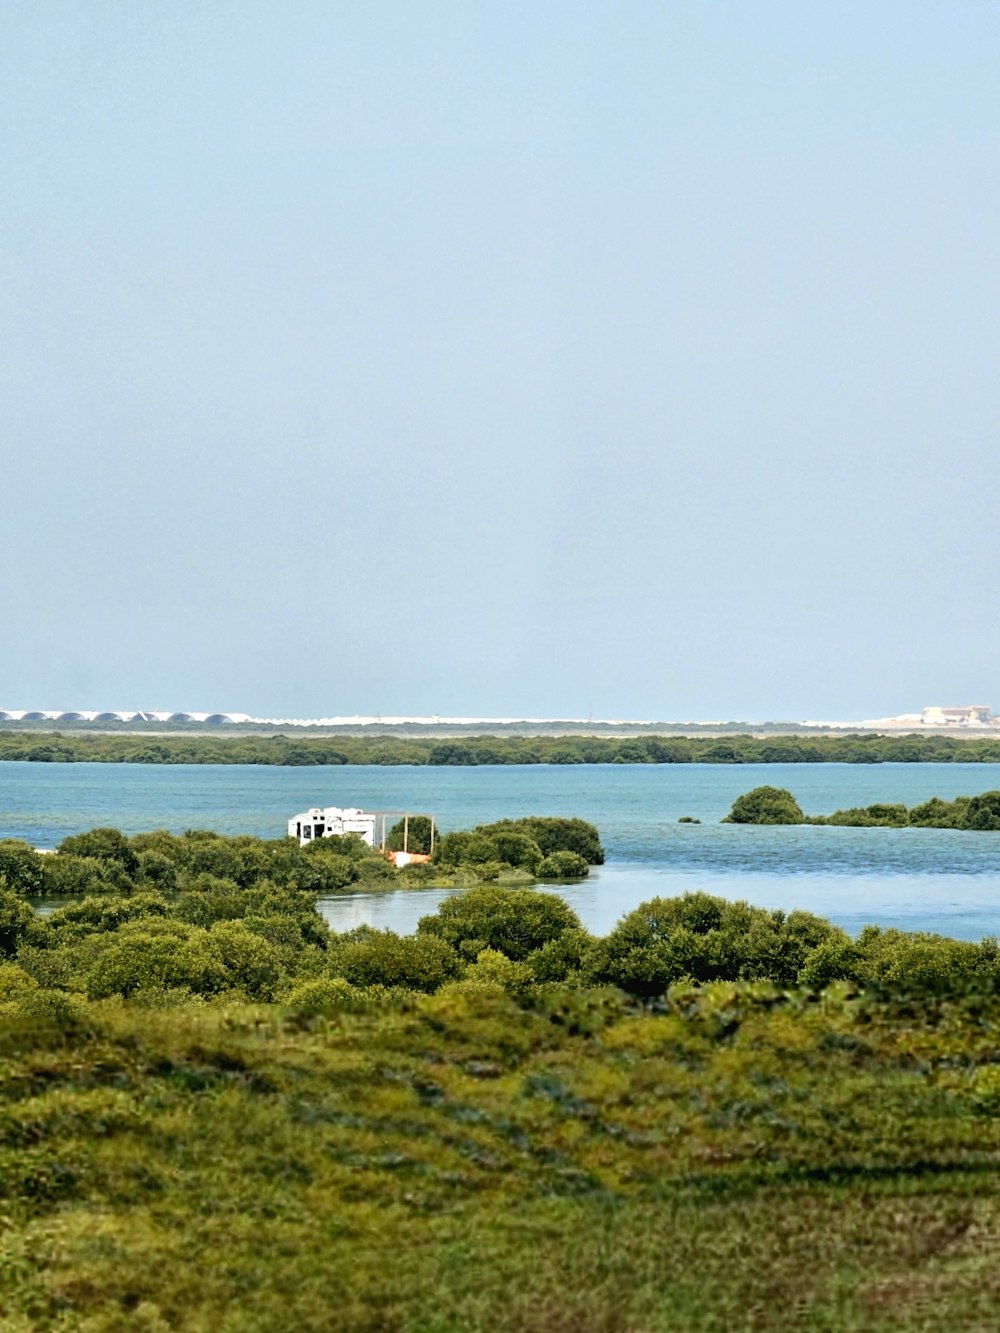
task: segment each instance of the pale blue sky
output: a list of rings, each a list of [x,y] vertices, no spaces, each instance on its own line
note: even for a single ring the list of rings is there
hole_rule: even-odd
[[[370,713],[677,718],[862,718],[939,703],[1000,702],[1000,624],[993,595],[1000,377],[1000,4],[919,0],[479,3],[370,0],[270,3],[5,0],[0,48],[0,707],[233,708],[267,716]]]

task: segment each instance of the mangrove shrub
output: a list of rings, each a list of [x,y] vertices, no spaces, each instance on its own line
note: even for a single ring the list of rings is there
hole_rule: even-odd
[[[793,795],[786,789],[765,785],[756,788],[738,798],[723,822],[728,823],[767,825],[792,825],[804,822],[804,813]]]

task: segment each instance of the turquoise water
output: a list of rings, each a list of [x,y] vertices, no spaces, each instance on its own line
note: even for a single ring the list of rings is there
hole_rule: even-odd
[[[193,827],[270,837],[283,835],[289,815],[313,805],[356,805],[366,808],[405,808],[434,812],[445,830],[523,813],[577,815],[597,824],[609,859],[586,883],[562,890],[591,930],[605,933],[624,912],[651,896],[698,888],[771,907],[807,908],[856,931],[867,922],[941,932],[969,939],[1000,932],[1000,835],[912,829],[752,828],[719,824],[735,797],[762,782],[789,788],[811,814],[878,801],[915,802],[1000,788],[1000,767],[974,764],[817,765],[505,766],[497,768],[180,766],[0,763],[0,836],[24,838],[39,847],[54,847],[66,835],[99,825],[114,825],[130,833],[160,827],[178,831]],[[336,929],[367,922],[407,931],[441,899],[440,890],[338,896],[323,907]],[[682,814],[703,820],[700,825],[678,825]]]

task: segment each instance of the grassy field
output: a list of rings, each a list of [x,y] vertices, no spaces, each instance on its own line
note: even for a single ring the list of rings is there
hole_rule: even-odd
[[[0,1327],[7,1330],[339,1330],[630,1333],[652,1330],[981,1330],[1000,1326],[1000,1001],[992,997],[905,1003],[830,992],[820,999],[721,984],[644,1009],[609,991],[550,992],[523,1006],[498,993],[441,993],[404,1006],[355,1003],[349,1011],[312,1015],[271,1008],[140,1010],[116,1001],[68,1001],[56,1016],[11,1010],[0,1029]]]

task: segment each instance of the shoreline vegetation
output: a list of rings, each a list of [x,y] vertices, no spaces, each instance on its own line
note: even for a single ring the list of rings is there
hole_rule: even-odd
[[[1000,763],[1000,737],[860,733],[812,736],[790,735],[649,735],[622,737],[575,735],[545,736],[465,736],[454,739],[389,735],[304,737],[280,734],[223,736],[24,730],[0,730],[0,761],[69,763],[188,764],[308,766],[372,765],[458,766],[548,764],[631,764]]]
[[[598,831],[583,820],[539,817],[444,834],[436,842],[433,863],[396,868],[355,835],[325,838],[303,847],[291,838],[228,837],[199,829],[178,836],[162,830],[128,836],[110,827],[66,837],[55,852],[41,853],[20,840],[0,840],[0,955],[15,969],[0,980],[0,1002],[23,986],[72,997],[143,997],[156,1006],[227,998],[234,1002],[332,1002],[370,986],[430,993],[451,982],[524,993],[540,985],[613,986],[634,997],[651,1000],[677,985],[749,982],[819,989],[834,983],[936,992],[970,984],[1000,991],[1000,949],[993,938],[976,944],[925,933],[866,926],[856,939],[813,913],[773,911],[696,892],[648,901],[626,915],[606,938],[589,935],[564,898],[527,886],[545,877],[576,879],[604,859]],[[408,936],[364,926],[338,936],[315,908],[319,897],[391,885],[462,887]],[[34,910],[34,900],[61,903],[46,915]]]
[[[756,788],[737,798],[723,822],[756,825],[816,825],[852,827],[929,828],[974,831],[1000,831],[1000,791],[989,791],[976,796],[960,796],[948,802],[936,796],[911,808],[899,803],[879,803],[837,811],[827,816],[805,814],[790,790],[767,785]]]
[[[856,939],[811,913],[773,911],[696,892],[644,902],[603,937],[589,935],[566,900],[541,889],[486,883],[449,897],[407,936],[366,926],[336,934],[315,908],[320,892],[409,877],[353,836],[314,842],[157,831],[129,836],[109,827],[75,835],[45,856],[14,840],[0,841],[0,1165],[3,1325],[13,1333],[300,1329],[307,1333],[615,1333],[638,1328],[677,1333],[765,1327],[778,1333],[924,1329],[931,1290],[937,1328],[994,1327],[1000,1294],[993,1239],[1000,1228],[999,946],[867,926]],[[504,821],[441,837],[443,864],[526,873],[525,857],[601,857],[598,830],[578,820]],[[31,902],[56,882],[74,897],[44,917]]]
[[[37,849],[20,839],[0,839],[0,888],[29,898],[68,899],[81,895],[153,892],[176,894],[203,882],[229,883],[238,891],[266,882],[270,889],[311,893],[316,897],[368,889],[419,887],[468,887],[497,882],[527,883],[586,879],[591,865],[604,864],[604,852],[597,829],[589,822],[572,818],[535,816],[480,825],[469,831],[444,832],[435,839],[431,859],[399,867],[355,834],[321,837],[302,847],[294,838],[262,839],[246,835],[228,837],[206,830],[190,830],[179,836],[162,829],[128,837],[116,828],[98,828],[65,838],[54,851]],[[410,816],[407,829],[409,851],[425,855],[431,852],[432,824],[426,816]],[[386,832],[387,850],[400,851],[405,837],[402,819]]]

